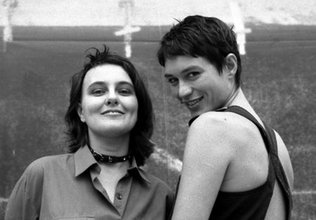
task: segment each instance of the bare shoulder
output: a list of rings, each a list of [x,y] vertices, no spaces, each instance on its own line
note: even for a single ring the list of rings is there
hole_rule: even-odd
[[[251,137],[255,127],[251,122],[239,115],[229,112],[208,112],[199,116],[190,126],[187,138],[187,145],[195,148],[195,150],[198,150],[204,146],[207,149],[200,149],[207,153],[213,153],[217,150],[222,157],[226,156],[231,159],[235,156],[239,146],[245,146],[245,145]]]
[[[194,121],[191,125],[190,129],[200,129],[204,130],[206,128],[212,128],[214,129],[221,128],[229,126],[232,126],[235,121],[236,123],[236,119],[235,114],[228,112],[219,112],[211,111],[202,114],[196,119]]]
[[[210,154],[210,151],[214,153],[214,149],[215,150],[220,147],[219,151],[223,153],[228,150],[227,146],[229,145],[228,137],[227,136],[229,128],[229,120],[226,114],[221,112],[206,112],[198,117],[190,126],[187,137],[186,148],[190,148],[190,147],[194,148],[194,151],[204,151],[205,154],[207,150]]]
[[[277,143],[278,149],[278,153],[280,160],[285,172],[289,182],[291,189],[293,189],[294,175],[291,161],[289,153],[287,148],[280,135],[275,131]]]
[[[228,112],[216,112],[210,111],[212,112],[207,112],[201,115],[192,123],[188,133],[193,133],[203,135],[207,135],[207,137],[212,137],[216,136],[220,139],[224,139],[230,142],[233,142],[234,147],[239,143],[242,145],[255,135],[258,135],[258,131],[255,125],[250,121],[242,116],[234,113]]]
[[[227,132],[232,125],[232,120],[233,120],[229,114],[222,112],[206,112],[198,117],[191,125],[189,129],[189,133],[188,137],[189,137],[193,136],[190,134],[194,134],[195,137],[203,137],[203,136],[208,138],[213,137],[211,138],[216,138],[216,140],[221,139],[221,137],[223,137],[227,138]]]

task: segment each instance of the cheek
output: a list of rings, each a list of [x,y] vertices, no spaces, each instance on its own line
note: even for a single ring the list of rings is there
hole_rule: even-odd
[[[129,109],[129,111],[134,113],[134,111],[137,115],[138,109],[138,102],[136,96],[135,98],[131,98],[123,99],[122,98],[121,103],[128,111]]]
[[[138,110],[138,106],[139,108],[138,103],[138,102],[136,98],[135,99],[133,102],[132,107],[134,110],[137,118]]]
[[[82,102],[82,106],[83,114],[88,115],[99,110],[102,105],[102,102],[98,101],[83,100]]]
[[[170,86],[169,88],[169,92],[170,91],[172,96],[176,98],[178,98],[178,96],[179,88],[176,86]]]
[[[136,98],[135,108],[134,106],[135,110],[133,111],[135,111],[134,116],[135,114],[135,125],[137,120],[138,120],[138,117],[139,107],[138,102]]]

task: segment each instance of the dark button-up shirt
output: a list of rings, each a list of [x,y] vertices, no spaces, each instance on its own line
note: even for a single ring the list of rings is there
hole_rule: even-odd
[[[168,186],[163,182],[157,178],[147,173],[133,162],[127,173],[117,184],[115,196],[113,203],[110,200],[98,177],[100,175],[101,169],[95,160],[87,147],[83,147],[73,154],[67,154],[43,157],[35,161],[29,165],[17,183],[13,190],[8,203],[5,218],[5,220],[33,220],[37,219],[44,220],[60,220],[65,219],[69,220],[73,219],[80,220],[86,219],[113,220],[161,220],[166,219],[169,214],[172,204],[173,196]]]

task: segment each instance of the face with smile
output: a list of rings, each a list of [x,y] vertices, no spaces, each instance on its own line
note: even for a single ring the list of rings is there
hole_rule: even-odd
[[[81,121],[87,124],[90,139],[97,136],[108,137],[118,137],[124,135],[128,136],[130,131],[133,129],[137,120],[138,104],[137,97],[136,97],[133,84],[129,76],[121,66],[109,64],[102,64],[104,65],[97,66],[89,70],[86,74],[83,82],[81,104],[78,113]]]
[[[168,83],[170,84],[172,93],[183,104],[189,109],[192,117],[199,115],[205,112],[215,110],[219,108],[224,107],[231,95],[234,89],[234,73],[227,68],[224,67],[221,73],[209,61],[202,57],[180,56],[175,56],[167,59],[165,63],[165,77]]]

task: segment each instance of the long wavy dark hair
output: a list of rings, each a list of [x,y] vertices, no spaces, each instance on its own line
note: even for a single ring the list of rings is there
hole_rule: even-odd
[[[83,81],[87,72],[94,67],[105,64],[111,64],[119,66],[123,68],[129,76],[134,86],[136,97],[138,101],[138,110],[136,123],[130,134],[129,151],[135,158],[138,165],[140,166],[144,165],[146,159],[150,156],[153,151],[154,144],[150,141],[153,131],[154,114],[151,99],[142,79],[134,66],[129,60],[125,58],[110,52],[108,47],[105,44],[103,52],[96,48],[91,48],[87,51],[93,50],[95,53],[89,53],[86,57],[90,60],[85,63],[83,69],[79,72],[73,75],[71,79],[71,86],[69,104],[65,117],[65,120],[67,127],[66,133],[68,137],[68,152],[74,153],[81,147],[85,146],[89,142],[87,125],[80,120],[77,110],[81,102]]]
[[[238,45],[236,39],[236,35],[232,29],[232,28],[222,21],[214,17],[206,17],[198,15],[188,16],[182,21],[173,26],[163,37],[160,43],[160,48],[158,49],[157,56],[159,62],[161,66],[165,66],[166,59],[181,55],[195,57],[205,57],[210,63],[214,65],[221,74],[223,67],[226,63],[225,58],[229,53],[233,53],[237,59],[238,68],[235,77],[235,81],[238,88],[241,84],[241,77],[240,77],[242,68],[240,54],[238,50]]]

